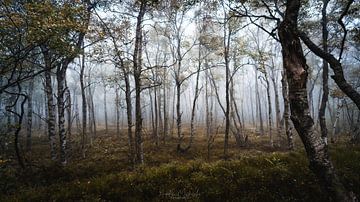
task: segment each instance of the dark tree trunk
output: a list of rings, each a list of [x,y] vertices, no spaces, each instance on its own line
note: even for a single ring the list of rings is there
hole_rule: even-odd
[[[155,123],[154,134],[156,146],[160,145],[159,144],[159,129],[158,131],[159,125],[159,121],[158,104],[158,100],[157,89],[155,86],[154,91],[154,107]]]
[[[181,84],[179,80],[179,78],[177,78],[175,84],[176,82],[176,112],[177,116],[176,120],[177,132],[178,141],[177,148],[178,153],[181,149],[180,149],[183,138],[183,135],[181,129],[182,120],[181,117],[182,115],[180,101],[181,103]]]
[[[135,154],[134,141],[132,133],[133,122],[132,121],[132,109],[131,92],[131,88],[130,84],[128,68],[124,69],[123,70],[125,85],[125,97],[126,105],[127,119],[128,139],[129,155],[130,157],[129,158],[132,163],[135,163]]]
[[[18,162],[22,169],[25,169],[25,165],[21,156],[20,151],[20,147],[19,136],[21,129],[22,122],[24,115],[24,106],[26,102],[27,98],[25,96],[22,102],[21,101],[20,109],[20,113],[16,112],[16,110],[12,111],[11,112],[15,115],[17,123],[16,123],[17,125],[14,134],[14,140],[15,152]],[[15,102],[13,106],[16,109],[17,100],[18,102],[19,97],[17,97]],[[21,93],[21,88],[19,85],[19,93]],[[16,96],[21,96],[19,95],[18,95]]]
[[[86,96],[84,79],[85,63],[85,57],[84,50],[83,51],[81,63],[80,76],[80,86],[82,102],[82,149],[83,157],[85,157],[85,147],[87,135],[87,105]]]
[[[151,122],[152,130],[152,138],[155,139],[156,134],[157,130],[155,133],[155,127],[154,108],[153,97],[151,93],[151,89],[149,89],[149,93],[150,109]]]
[[[34,83],[34,79],[33,77],[30,81],[28,90],[27,101],[27,126],[26,145],[26,151],[30,156],[31,157],[32,139],[32,129],[33,121],[32,117],[33,111],[33,102],[32,97],[33,99]]]
[[[77,93],[76,89],[73,89],[73,100],[72,100],[74,107],[73,106],[74,112],[75,123],[77,130],[78,134],[82,134],[81,129],[80,117],[79,112],[78,100]]]
[[[168,111],[167,102],[167,98],[168,100],[167,96],[166,83],[164,82],[163,85],[163,115],[164,119],[163,132],[163,142],[165,143],[166,138],[168,134],[168,114],[167,109]],[[165,82],[166,78],[166,74],[164,69],[164,80]]]
[[[243,125],[241,119],[238,109],[237,104],[235,98],[234,82],[232,78],[230,80],[230,87],[229,91],[230,95],[230,116],[233,121],[233,124],[235,128],[235,130],[232,130],[232,132],[235,138],[236,144],[239,147],[243,146],[245,142],[245,139],[243,134],[242,133],[242,129]]]
[[[360,142],[360,113],[358,110],[357,114],[356,123],[355,121],[354,125],[352,129],[352,133],[351,140],[353,143],[359,144]]]
[[[230,67],[229,54],[230,48],[231,30],[230,26],[226,23],[224,23],[224,31],[223,29],[224,35],[223,41],[224,51],[225,71],[225,98],[226,102],[225,113],[225,120],[224,149],[224,158],[227,159],[228,157],[228,146],[230,127]],[[228,28],[228,32],[227,34],[227,30]]]
[[[140,1],[140,9],[137,17],[135,41],[133,59],[134,74],[135,88],[135,155],[136,159],[135,159],[137,163],[143,163],[144,159],[143,158],[143,150],[142,129],[142,125],[141,100],[141,93],[142,87],[141,82],[142,64],[142,24],[143,18],[145,14],[146,8],[146,1]]]
[[[107,95],[106,88],[106,84],[104,84],[104,109],[105,125],[105,133],[108,134],[108,121],[107,106]]]
[[[157,107],[158,111],[156,112],[158,117],[158,134],[159,132],[157,139],[158,137],[158,141],[160,141],[160,135],[164,136],[163,135],[163,131],[164,127],[163,125],[162,110],[162,99],[165,99],[161,93],[161,88],[157,88],[156,86],[157,91],[158,89],[157,98],[157,103],[158,103]]]
[[[199,84],[201,65],[201,59],[200,61],[201,55],[201,45],[199,45],[198,56],[198,66],[196,76],[195,90],[194,97],[192,104],[191,118],[190,125],[190,139],[189,144],[185,149],[184,151],[186,151],[190,149],[193,143],[194,136],[195,132],[195,128],[194,124],[195,120],[195,113],[197,100],[199,96],[200,92],[199,88]]]
[[[277,84],[278,83],[275,79],[275,75],[273,75],[272,74],[272,78],[271,78],[275,95],[275,107],[276,123],[276,127],[278,139],[278,146],[281,146],[281,134],[280,113],[280,109],[279,94]],[[275,68],[274,65],[273,68]],[[274,74],[274,72],[272,73]]]
[[[265,79],[264,78],[266,85],[267,98],[268,108],[268,118],[269,130],[270,146],[272,147],[274,146],[273,142],[272,125],[272,107],[270,91],[270,84],[267,73],[265,66],[266,65],[263,65],[264,73],[263,71],[264,75]]]
[[[143,155],[142,146],[143,142],[142,137],[142,123],[141,104],[141,87],[140,76],[133,76],[137,78],[136,80],[135,78],[135,146],[136,162],[139,163],[143,163]],[[135,74],[138,75],[138,74],[139,73]]]
[[[175,78],[176,98],[176,113],[177,135],[178,139],[177,150],[179,152],[181,152],[181,144],[183,140],[184,136],[182,133],[182,121],[181,102],[181,86],[183,81],[180,78],[182,62],[181,45],[180,38],[177,38],[177,48],[176,52],[178,61],[177,62],[177,70],[175,70]]]
[[[119,89],[116,85],[115,90],[115,99],[116,115],[116,133],[118,137],[120,134],[120,100]]]
[[[260,125],[260,135],[264,135],[264,129],[263,122],[262,111],[260,95],[259,91],[258,78],[258,71],[256,67],[255,70],[255,83],[256,99],[256,104],[257,114],[259,119]]]
[[[95,92],[95,87],[96,87],[95,85],[93,91],[91,88],[90,80],[88,83],[88,94],[89,100],[88,98],[89,114],[89,123],[91,135],[90,140],[91,146],[93,142],[93,141],[96,136],[97,131],[96,124],[95,108],[94,103],[93,93]]]
[[[175,82],[173,91],[172,104],[172,115],[171,130],[171,137],[175,136],[174,135],[175,127],[174,128],[175,124],[175,112],[176,112],[175,110],[176,106],[175,108],[176,104],[175,103],[177,99],[176,98],[177,86]],[[176,80],[174,81],[176,82]],[[175,76],[176,78],[176,75]]]
[[[298,133],[305,147],[310,163],[310,168],[315,174],[319,180],[322,186],[329,194],[334,201],[350,201],[348,194],[335,172],[332,164],[329,159],[325,144],[314,132],[314,123],[309,111],[309,106],[307,98],[307,92],[306,88],[308,72],[308,68],[302,49],[299,37],[297,35],[296,31],[299,10],[300,8],[300,0],[289,0],[286,4],[286,12],[285,17],[279,28],[279,36],[282,47],[284,69],[288,70],[286,71],[289,87],[289,95],[291,111],[291,118]]]
[[[182,121],[181,102],[181,86],[183,81],[180,78],[182,62],[181,46],[181,42],[179,37],[175,40],[177,40],[177,47],[176,51],[177,59],[177,70],[175,70],[175,78],[176,98],[176,113],[177,135],[178,139],[177,150],[179,153],[181,150],[181,144],[184,137],[184,136],[182,133]]]
[[[158,103],[157,90],[155,86],[154,91],[154,104],[152,100],[151,90],[149,89],[150,102],[151,108],[150,106],[151,110],[152,123],[153,133],[153,137],[155,140],[156,147],[157,146],[159,146],[159,118],[158,107]]]
[[[256,129],[257,125],[256,127],[256,123],[255,116],[257,115],[254,115],[254,106],[253,98],[253,94],[251,91],[250,96],[249,94],[251,105],[250,103],[251,112],[252,124],[255,129]],[[248,88],[251,89],[250,82]],[[257,106],[257,105],[255,106],[256,108]]]
[[[321,102],[319,110],[319,116],[318,114],[321,131],[321,135],[326,145],[327,143],[327,130],[325,113],[326,111],[326,106],[328,99],[329,90],[328,83],[328,63],[323,58],[323,73],[322,77],[323,93]],[[328,53],[328,47],[327,43],[328,39],[327,20],[327,15],[326,10],[329,0],[323,0],[322,16],[322,20],[321,25],[322,23],[322,38],[323,50]]]

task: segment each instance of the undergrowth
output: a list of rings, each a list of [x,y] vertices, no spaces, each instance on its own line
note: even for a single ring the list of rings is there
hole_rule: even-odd
[[[46,160],[37,162],[37,166],[21,171],[9,163],[0,163],[0,186],[2,190],[0,194],[0,201],[167,201],[171,200],[182,201],[328,201],[327,195],[323,192],[314,176],[308,167],[308,163],[304,151],[300,149],[293,152],[273,151],[266,151],[255,152],[249,148],[242,150],[232,150],[233,154],[231,160],[223,161],[216,157],[216,149],[214,149],[214,158],[210,161],[202,157],[207,153],[200,148],[185,156],[179,156],[170,149],[174,146],[168,143],[168,147],[154,148],[148,145],[146,156],[147,162],[143,165],[132,167],[126,160],[126,148],[113,146],[106,142],[93,147],[85,159],[73,157],[72,163],[64,167]],[[347,189],[352,191],[359,197],[360,191],[360,147],[339,144],[330,146],[330,154],[337,172]],[[100,141],[107,141],[106,138]]]

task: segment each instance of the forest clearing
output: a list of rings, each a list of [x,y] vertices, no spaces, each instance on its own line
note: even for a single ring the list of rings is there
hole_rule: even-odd
[[[357,202],[360,197],[360,2],[353,0],[125,0],[0,0],[0,201],[243,201],[324,201]]]

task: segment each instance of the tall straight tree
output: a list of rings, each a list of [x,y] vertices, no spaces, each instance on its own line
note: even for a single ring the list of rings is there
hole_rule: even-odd
[[[327,61],[323,58],[322,78],[322,82],[323,90],[322,98],[319,110],[319,116],[318,114],[321,131],[321,135],[324,140],[325,144],[327,144],[327,130],[325,113],[326,109],[326,105],[328,100],[329,93],[328,78],[328,73],[329,69]],[[329,0],[321,0],[323,1],[322,14],[322,18],[321,22],[322,28],[322,41],[323,47],[322,47],[325,52],[328,53],[328,31],[327,26],[328,22],[327,15],[327,6],[329,2]]]
[[[142,88],[141,80],[142,66],[142,45],[143,37],[142,26],[143,20],[147,7],[147,0],[142,0],[138,3],[140,3],[139,10],[136,21],[135,40],[133,58],[133,72],[135,84],[135,155],[135,162],[140,163],[144,163],[143,152],[142,128],[141,94]]]
[[[222,6],[224,11],[223,32],[224,36],[223,37],[223,45],[224,51],[223,56],[224,54],[225,70],[225,98],[226,102],[225,113],[225,127],[224,148],[224,158],[227,159],[228,157],[228,143],[230,128],[230,43],[232,32],[232,30],[227,22],[228,20],[228,15],[223,2]]]
[[[81,57],[80,74],[79,73],[80,81],[80,86],[82,102],[82,144],[82,152],[84,158],[85,156],[85,147],[87,135],[87,103],[86,98],[85,83],[84,79],[85,69],[85,54],[84,43],[83,45]]]
[[[33,111],[33,100],[34,86],[35,78],[32,78],[29,83],[28,91],[27,96],[27,126],[26,145],[26,151],[31,154],[32,142],[32,132],[33,126],[32,128],[33,122],[33,117],[32,119]]]
[[[41,49],[44,60],[45,66],[44,65],[45,71],[45,78],[44,87],[46,96],[47,114],[47,127],[50,146],[50,150],[51,158],[54,162],[55,161],[57,157],[56,152],[56,134],[55,130],[56,120],[56,111],[53,95],[52,78],[51,73],[52,75],[51,69],[53,69],[53,65],[54,61],[51,60],[52,56],[50,55],[52,54],[48,48],[44,46],[41,46]]]

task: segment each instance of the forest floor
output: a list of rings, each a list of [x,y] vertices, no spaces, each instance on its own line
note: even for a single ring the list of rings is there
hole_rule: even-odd
[[[68,166],[61,166],[50,161],[48,141],[45,137],[34,137],[31,157],[31,161],[25,170],[19,168],[16,161],[7,154],[0,155],[0,201],[169,201],[173,200],[178,201],[327,201],[327,196],[320,188],[317,181],[309,169],[307,158],[300,142],[296,139],[296,150],[289,152],[285,148],[277,147],[273,148],[269,146],[269,138],[253,135],[249,135],[249,144],[240,148],[236,147],[234,140],[230,140],[229,157],[227,161],[222,160],[223,148],[223,136],[217,136],[211,151],[211,158],[208,159],[206,137],[196,137],[193,145],[189,151],[180,155],[176,150],[176,138],[170,138],[156,146],[153,141],[146,139],[144,147],[144,154],[145,164],[133,167],[128,161],[126,141],[126,135],[118,137],[113,134],[104,135],[104,131],[98,131],[97,136],[87,149],[85,159],[81,154],[79,138],[74,135],[70,145]],[[347,189],[360,196],[360,147],[348,143],[344,138],[329,146],[331,158],[338,174]]]

